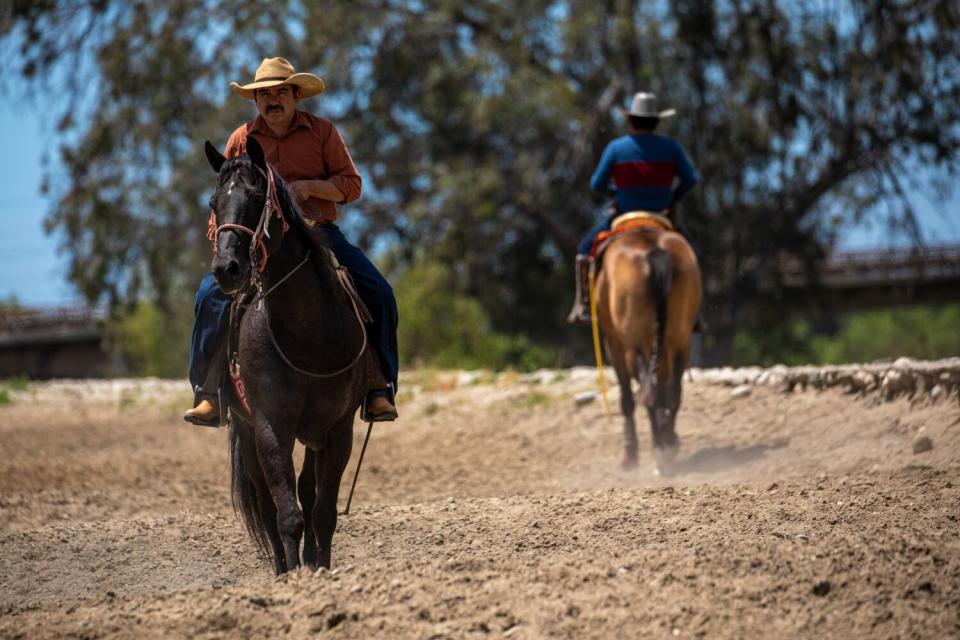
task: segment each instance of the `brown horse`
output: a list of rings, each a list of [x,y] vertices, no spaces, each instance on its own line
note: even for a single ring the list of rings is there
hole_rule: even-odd
[[[597,280],[598,320],[605,337],[606,352],[615,369],[621,391],[621,406],[624,419],[625,450],[622,466],[627,469],[636,467],[638,458],[634,414],[635,402],[631,387],[631,380],[639,381],[638,399],[647,409],[651,425],[653,451],[659,473],[664,473],[680,447],[674,426],[681,399],[682,375],[688,363],[691,337],[701,301],[701,277],[696,257],[690,246],[679,233],[658,227],[645,227],[617,237],[610,243],[601,257],[602,270]]]

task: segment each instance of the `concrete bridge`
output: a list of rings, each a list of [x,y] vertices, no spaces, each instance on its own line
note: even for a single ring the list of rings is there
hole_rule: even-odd
[[[104,344],[104,313],[80,307],[41,309],[5,309],[0,312],[0,378],[23,376],[34,379],[100,377],[117,373]]]
[[[789,291],[806,291],[813,287],[820,287],[831,301],[834,309],[839,312],[864,310],[912,304],[960,302],[960,246],[933,246],[935,247],[880,250],[851,251],[835,254],[827,259],[818,273],[819,283],[815,282],[798,264],[784,266],[784,284]]]

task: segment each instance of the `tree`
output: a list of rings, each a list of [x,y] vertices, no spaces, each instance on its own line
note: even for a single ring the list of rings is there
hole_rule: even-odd
[[[685,144],[704,179],[683,205],[707,278],[707,314],[718,338],[712,346],[715,359],[728,358],[737,327],[810,307],[812,301],[784,299],[779,285],[779,262],[788,255],[815,265],[834,239],[835,226],[869,214],[902,220],[916,239],[920,234],[906,196],[914,187],[909,169],[922,164],[956,174],[960,144],[960,8],[951,0],[853,0],[824,6],[760,0],[688,0],[659,4],[634,0],[505,2],[501,0],[358,0],[354,2],[166,2],[161,9],[146,1],[39,2],[17,2],[0,12],[0,29],[8,46],[18,46],[21,77],[34,88],[65,78],[74,83],[63,103],[61,168],[52,172],[49,227],[64,231],[73,280],[90,300],[131,301],[145,290],[165,308],[192,287],[209,255],[203,235],[204,198],[212,183],[199,150],[206,137],[222,144],[232,127],[253,114],[252,107],[226,91],[228,80],[249,78],[261,57],[279,53],[326,76],[329,92],[304,107],[329,115],[341,127],[366,180],[364,196],[344,217],[364,245],[390,244],[390,265],[399,270],[421,261],[449,264],[459,293],[481,302],[495,331],[559,345],[575,337],[561,325],[572,277],[568,258],[601,202],[587,191],[588,178],[605,143],[623,130],[617,109],[636,90],[651,89],[681,113],[662,130]]]

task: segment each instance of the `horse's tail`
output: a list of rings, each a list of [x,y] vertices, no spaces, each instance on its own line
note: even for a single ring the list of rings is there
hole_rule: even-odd
[[[235,513],[240,516],[248,533],[264,556],[276,560],[273,556],[273,550],[268,537],[268,523],[265,523],[260,509],[255,485],[248,477],[243,455],[239,430],[236,425],[231,422],[229,429],[229,449],[231,464],[231,486],[232,502]]]
[[[649,364],[650,375],[655,378],[656,370],[663,353],[667,320],[668,296],[672,282],[672,261],[670,253],[658,247],[653,247],[648,253],[647,257],[649,266],[649,290],[655,306],[656,329],[653,355]]]

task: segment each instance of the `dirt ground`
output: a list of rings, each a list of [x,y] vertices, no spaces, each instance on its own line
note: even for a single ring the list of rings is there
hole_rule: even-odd
[[[480,376],[418,372],[401,377],[401,421],[375,427],[350,516],[342,517],[334,541],[334,570],[313,573],[304,569],[278,578],[258,555],[229,506],[226,431],[190,426],[178,417],[189,401],[185,386],[118,382],[120,393],[99,386],[33,385],[0,409],[0,638],[238,638],[330,636],[347,638],[918,637],[960,637],[960,409],[956,396],[916,401],[847,395],[837,390],[788,393],[757,385],[747,397],[733,397],[729,387],[695,380],[687,385],[677,427],[682,443],[675,476],[653,474],[647,422],[641,418],[641,469],[622,473],[620,419],[608,420],[599,401],[577,407],[574,394],[595,388],[589,370],[543,373],[536,382],[516,375]],[[354,467],[351,461],[340,495],[344,501]],[[925,435],[933,449],[913,452]],[[355,458],[365,426],[357,424]]]

